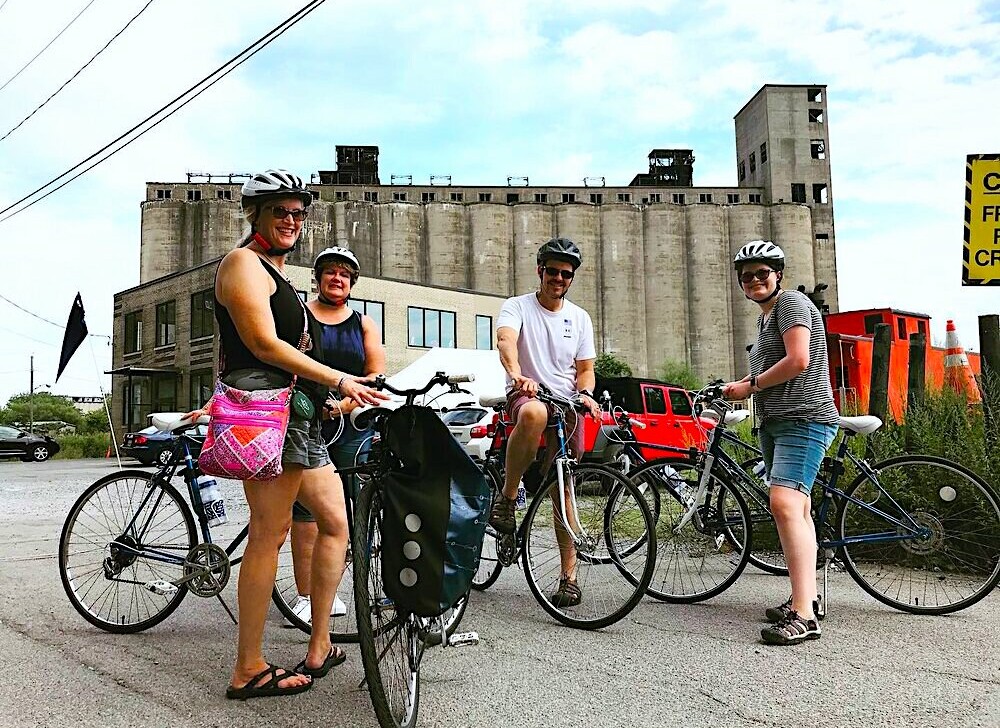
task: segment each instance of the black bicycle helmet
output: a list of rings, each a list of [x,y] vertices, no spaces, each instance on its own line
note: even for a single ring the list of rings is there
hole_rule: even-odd
[[[536,257],[537,265],[542,266],[548,260],[553,259],[570,263],[575,271],[582,263],[582,255],[578,246],[571,240],[567,238],[553,238],[542,245],[539,249]]]

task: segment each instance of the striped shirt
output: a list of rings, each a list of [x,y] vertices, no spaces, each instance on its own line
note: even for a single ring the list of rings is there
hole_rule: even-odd
[[[757,415],[761,420],[782,419],[837,424],[840,417],[834,402],[829,373],[829,364],[825,331],[821,315],[812,302],[801,292],[784,290],[776,297],[774,306],[765,321],[763,314],[758,318],[758,339],[750,353],[750,373],[758,376],[786,356],[782,335],[795,326],[805,326],[810,330],[809,345],[809,363],[805,371],[786,382],[765,388],[755,396]]]

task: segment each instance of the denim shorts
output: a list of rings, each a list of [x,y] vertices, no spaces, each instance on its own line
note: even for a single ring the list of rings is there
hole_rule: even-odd
[[[788,487],[809,495],[826,452],[838,432],[836,425],[798,420],[786,420],[777,419],[765,421],[760,428],[759,438],[770,486]]]

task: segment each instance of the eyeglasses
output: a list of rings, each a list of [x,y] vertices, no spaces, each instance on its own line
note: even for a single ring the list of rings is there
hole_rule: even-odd
[[[545,266],[544,269],[545,273],[551,277],[559,277],[564,280],[572,280],[576,272],[572,270],[553,268],[555,267]]]
[[[282,206],[274,206],[270,208],[272,216],[277,220],[282,220],[289,216],[293,218],[294,221],[303,221],[308,215],[308,208],[288,209]]]
[[[775,271],[771,270],[773,269],[763,268],[756,271],[743,273],[738,277],[742,284],[747,284],[751,282],[755,279],[759,281],[763,281],[767,279],[770,274]]]

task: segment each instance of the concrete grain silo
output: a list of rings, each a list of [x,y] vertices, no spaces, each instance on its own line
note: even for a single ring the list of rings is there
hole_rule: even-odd
[[[703,377],[731,378],[733,355],[730,296],[731,280],[727,218],[724,207],[712,204],[698,204],[687,207],[687,266],[689,281],[689,334],[691,367]]]
[[[510,206],[491,203],[476,203],[469,206],[469,238],[471,274],[470,287],[475,290],[502,295],[511,295],[513,282],[513,268],[511,260],[513,211]]]
[[[518,295],[537,290],[539,283],[537,273],[536,256],[538,248],[555,234],[553,206],[545,204],[518,204],[513,206],[513,246],[514,290],[511,295]]]
[[[433,285],[461,288],[468,288],[470,284],[469,275],[469,229],[466,209],[463,204],[443,202],[433,202],[425,205],[425,231],[427,243],[429,264],[427,281]]]
[[[574,203],[557,205],[555,209],[556,236],[570,239],[580,247],[583,260],[583,264],[576,272],[568,297],[572,301],[590,314],[596,326],[600,317],[599,300],[600,276],[601,224],[599,207]]]
[[[746,298],[736,276],[734,267],[731,262],[740,248],[746,243],[756,240],[770,240],[770,217],[764,207],[756,205],[736,205],[728,208],[729,256],[730,261],[728,277],[732,298],[733,361],[735,377],[741,378],[748,373],[746,346],[755,342],[757,337],[756,322],[760,310],[758,306]]]
[[[668,204],[647,206],[643,213],[644,255],[642,269],[644,273],[644,310],[647,345],[647,370],[652,376],[668,359],[683,363],[688,361],[688,311],[689,281],[687,271],[686,233],[687,227],[684,207]]]
[[[793,290],[800,284],[805,285],[808,292],[812,291],[815,284],[815,278],[813,254],[813,236],[810,210],[807,206],[794,204],[778,204],[770,207],[771,239],[782,248],[786,257],[786,267],[782,282],[783,289]]]
[[[415,203],[393,202],[379,205],[379,228],[381,236],[381,275],[408,281],[427,281],[427,252],[425,247],[423,206]]]
[[[601,206],[601,280],[602,312],[600,328],[602,345],[598,349],[614,353],[627,361],[634,371],[645,372],[647,368],[647,344],[646,319],[640,307],[645,300],[643,236],[643,212],[636,206],[628,204],[612,204]]]
[[[141,209],[141,235],[143,243],[140,252],[140,282],[147,282],[172,273],[180,268],[182,222],[187,205],[182,201],[164,201],[146,202]]]
[[[378,206],[372,204],[353,201],[341,201],[333,204],[333,233],[330,237],[333,245],[349,248],[358,258],[364,275],[381,275],[379,220]],[[314,246],[316,254],[323,249]]]

